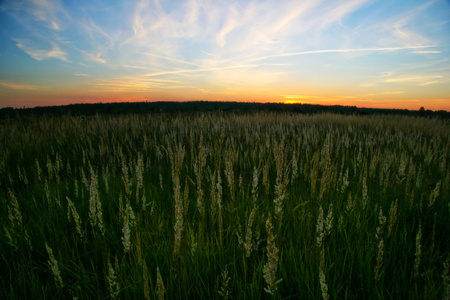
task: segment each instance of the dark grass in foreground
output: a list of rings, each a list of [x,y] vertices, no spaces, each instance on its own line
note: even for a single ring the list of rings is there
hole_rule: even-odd
[[[392,116],[347,116],[327,114],[309,116],[278,113],[262,113],[243,115],[217,113],[197,116],[135,115],[80,117],[68,116],[2,120],[0,124],[1,235],[0,240],[0,298],[59,298],[100,299],[104,298],[231,299],[289,299],[346,298],[449,299],[450,212],[449,199],[450,173],[449,169],[450,125],[445,120]]]

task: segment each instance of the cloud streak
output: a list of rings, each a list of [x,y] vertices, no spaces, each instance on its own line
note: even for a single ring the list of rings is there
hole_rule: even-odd
[[[411,53],[416,54],[440,54],[441,52],[442,51],[434,50],[425,50],[421,51],[414,51]]]
[[[8,89],[21,90],[31,90],[33,91],[40,90],[44,89],[44,87],[32,85],[16,83],[4,81],[0,81],[0,86]]]
[[[251,59],[248,61],[257,61],[266,60],[272,58],[276,58],[294,56],[314,54],[335,53],[341,53],[364,52],[382,52],[395,51],[415,49],[434,47],[436,45],[425,45],[421,46],[417,46],[395,47],[389,47],[367,48],[343,49],[328,49],[316,50],[296,52],[279,54],[271,55],[264,56]]]
[[[407,75],[405,76],[401,76],[384,79],[382,82],[389,83],[396,83],[417,84],[423,86],[439,83],[443,83],[448,81],[449,80],[440,75]]]

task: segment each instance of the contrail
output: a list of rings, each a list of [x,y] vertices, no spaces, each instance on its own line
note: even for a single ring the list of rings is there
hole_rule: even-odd
[[[297,52],[280,54],[264,56],[256,58],[250,59],[251,62],[265,60],[271,58],[282,57],[302,55],[312,54],[325,53],[341,53],[358,52],[381,51],[394,51],[398,50],[417,49],[427,48],[431,47],[435,47],[435,45],[427,45],[423,46],[419,46],[397,47],[391,47],[369,48],[344,49],[332,49],[316,50]]]

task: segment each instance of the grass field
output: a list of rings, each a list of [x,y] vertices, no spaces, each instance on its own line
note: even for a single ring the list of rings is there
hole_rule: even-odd
[[[262,113],[250,115],[212,113],[199,115],[137,115],[78,117],[72,116],[8,119],[0,122],[0,222],[2,233],[0,239],[0,299],[74,298],[83,299],[121,298],[126,299],[329,299],[450,299],[450,197],[450,123],[446,120],[392,116],[346,116],[329,114],[305,115]]]

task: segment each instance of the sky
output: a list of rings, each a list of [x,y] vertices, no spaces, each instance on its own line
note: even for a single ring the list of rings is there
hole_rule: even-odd
[[[263,0],[147,0],[127,1],[103,0],[0,0],[0,107],[29,107],[94,102],[157,101],[189,101],[193,100],[303,103],[329,105],[349,105],[361,107],[411,109],[450,110],[450,0],[419,1],[413,0]]]

